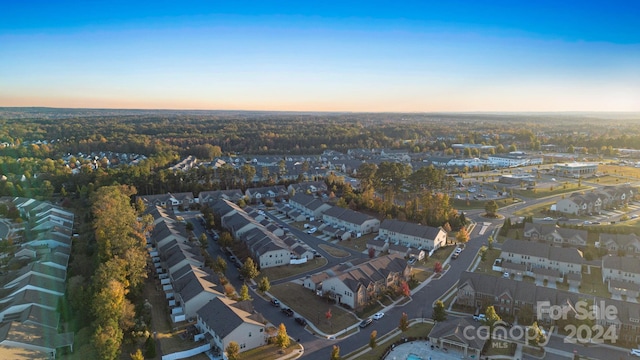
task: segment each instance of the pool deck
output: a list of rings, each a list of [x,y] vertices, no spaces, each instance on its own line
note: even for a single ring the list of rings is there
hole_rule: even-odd
[[[419,356],[422,360],[445,360],[472,359],[474,358],[464,356],[463,353],[453,350],[449,350],[446,352],[440,349],[431,350],[429,341],[413,341],[401,344],[392,349],[386,357],[385,360],[406,360],[409,355],[412,354]]]

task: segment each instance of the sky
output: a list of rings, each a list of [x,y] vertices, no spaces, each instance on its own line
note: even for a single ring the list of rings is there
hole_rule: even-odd
[[[0,106],[29,106],[94,108],[319,111],[392,112],[590,111],[640,111],[640,1],[541,0],[448,1],[266,1],[118,1],[35,1],[4,1],[0,13]]]

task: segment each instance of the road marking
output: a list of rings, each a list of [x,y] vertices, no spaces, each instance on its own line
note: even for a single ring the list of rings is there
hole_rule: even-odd
[[[483,225],[479,232],[479,235],[484,235],[484,234],[489,227],[488,225]]]

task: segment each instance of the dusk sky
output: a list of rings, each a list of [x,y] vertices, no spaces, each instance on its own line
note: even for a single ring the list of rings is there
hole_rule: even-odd
[[[169,109],[413,112],[458,111],[640,111],[640,2],[634,1],[383,1],[161,1],[4,1],[0,13],[0,106],[26,106]]]

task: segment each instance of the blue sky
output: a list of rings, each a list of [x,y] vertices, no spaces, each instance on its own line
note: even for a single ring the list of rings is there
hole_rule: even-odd
[[[488,1],[354,2],[262,1],[258,2],[174,1],[30,1],[5,3],[0,14],[0,106],[279,110],[372,111],[640,111],[640,4],[630,1]]]

